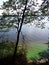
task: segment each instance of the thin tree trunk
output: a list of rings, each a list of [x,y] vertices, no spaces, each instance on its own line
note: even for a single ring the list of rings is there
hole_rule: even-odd
[[[19,38],[21,30],[23,24],[24,18],[25,15],[24,15],[26,8],[27,4],[27,0],[26,0],[26,4],[23,12],[22,19],[19,30],[18,31],[16,44],[13,56],[13,58],[14,62],[16,58],[15,58],[17,53],[17,49],[19,41]]]

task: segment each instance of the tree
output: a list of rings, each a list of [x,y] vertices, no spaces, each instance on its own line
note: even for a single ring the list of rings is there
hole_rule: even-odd
[[[5,2],[4,1],[2,8],[4,12],[3,13],[3,17],[2,15],[0,29],[4,30],[3,29],[3,28],[6,29],[13,28],[13,27],[17,28],[17,36],[16,45],[13,56],[14,60],[17,53],[17,49],[19,41],[19,37],[22,27],[23,24],[25,23],[26,24],[34,21],[34,23],[36,26],[44,28],[44,24],[46,23],[41,22],[43,23],[39,22],[37,23],[35,22],[36,20],[41,21],[44,17],[42,16],[47,16],[48,10],[46,12],[45,8],[46,10],[46,7],[43,7],[43,5],[45,2],[45,0],[43,1],[42,5],[39,6],[38,4],[40,3],[37,3],[38,0],[33,1],[35,0],[10,0]],[[39,8],[36,7],[37,5],[38,7]],[[47,4],[48,6],[48,3]],[[46,5],[45,4],[45,6],[46,6]]]

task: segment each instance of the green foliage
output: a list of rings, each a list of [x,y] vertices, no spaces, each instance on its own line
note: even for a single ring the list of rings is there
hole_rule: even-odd
[[[27,45],[27,53],[26,51],[27,58],[34,59],[40,59],[42,57],[38,54],[41,52],[47,49],[48,49],[46,45],[44,43],[40,43],[36,42],[38,43],[31,43]]]
[[[14,42],[12,45],[12,43],[4,42],[2,43],[0,43],[0,58],[3,58],[8,56],[12,56],[14,51],[15,46]],[[17,51],[18,55],[23,54],[24,51],[21,44],[18,45],[18,50]]]
[[[13,27],[13,23],[18,22],[18,23],[15,24],[18,25],[19,22],[19,25],[20,25],[22,19],[23,11],[24,10],[25,2],[26,2],[26,0],[8,0],[9,1],[3,2],[3,6],[2,9],[5,9],[3,10],[3,15],[2,18],[11,17],[13,16],[14,18],[16,18],[17,20],[11,20],[10,19],[6,21],[9,21],[8,25],[6,24],[8,22],[4,23],[5,22],[5,20],[2,20],[4,24],[0,26],[3,26],[2,28],[4,28],[4,26],[7,26],[9,28]],[[33,22],[34,20],[38,19],[39,16],[41,18],[41,17],[43,18],[43,16],[40,16],[38,14],[43,14],[45,16],[44,14],[46,13],[47,14],[48,13],[48,7],[47,6],[48,6],[48,2],[46,3],[47,5],[44,6],[45,1],[43,1],[43,3],[41,4],[40,8],[37,10],[35,8],[38,4],[36,4],[37,3],[31,0],[31,1],[28,0],[28,2],[26,6],[26,11],[25,12],[24,20],[23,23],[27,24],[27,23]],[[40,26],[43,29],[43,28],[46,28],[44,27],[44,24],[42,24],[42,25],[40,24],[41,26]],[[37,27],[39,27],[38,23],[37,25],[35,24]],[[40,19],[40,22],[42,19]],[[10,13],[10,11],[12,12]],[[35,9],[35,12],[34,9]],[[14,13],[14,12],[16,12]],[[20,19],[18,20],[18,19]],[[5,25],[3,26],[3,25]],[[36,4],[36,5],[35,4]],[[33,8],[33,9],[32,8]],[[40,12],[40,13],[39,13]],[[38,21],[39,21],[39,20]],[[11,25],[10,24],[11,24]]]
[[[49,49],[47,49],[47,50],[39,53],[39,54],[41,57],[42,58],[48,58],[49,60]]]
[[[8,55],[12,55],[14,50],[15,45],[13,45],[3,42],[5,43],[0,43],[0,58],[7,57]]]

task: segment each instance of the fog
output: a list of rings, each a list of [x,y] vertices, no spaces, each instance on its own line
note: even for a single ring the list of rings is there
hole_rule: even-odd
[[[22,26],[22,29],[20,34],[20,40],[22,42],[23,39],[22,36],[24,36],[24,38],[26,42],[47,42],[49,37],[49,29],[48,28],[49,26],[48,26],[49,25],[48,22],[46,23],[45,28],[42,29],[35,26],[32,22],[31,24],[26,24]],[[1,40],[7,40],[11,42],[12,41],[12,42],[16,42],[16,38],[17,38],[17,31],[16,28],[12,29],[9,32],[0,32],[0,36],[1,38],[0,38],[0,42]],[[2,36],[2,37],[1,36]]]

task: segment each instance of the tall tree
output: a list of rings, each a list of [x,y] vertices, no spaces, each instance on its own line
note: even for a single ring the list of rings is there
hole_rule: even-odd
[[[40,22],[36,23],[35,21],[38,20],[39,21],[43,19],[44,17],[42,16],[47,16],[47,14],[49,11],[47,10],[46,12],[46,9],[47,7],[43,7],[43,5],[45,2],[45,0],[43,1],[42,5],[39,5],[38,0],[11,0],[4,2],[2,7],[3,11],[3,15],[1,19],[0,29],[6,28],[5,29],[16,27],[14,28],[17,28],[17,37],[16,44],[13,56],[14,58],[14,60],[17,52],[17,47],[19,42],[19,38],[22,27],[23,24],[26,23],[24,24],[32,22],[32,24],[34,19],[34,25],[35,23],[36,25],[36,26],[44,28],[44,24],[46,23],[41,22],[43,23]],[[48,4],[46,1],[47,5],[48,6]],[[46,5],[45,4],[45,6],[46,6]],[[44,13],[44,14],[43,15],[43,13]]]

